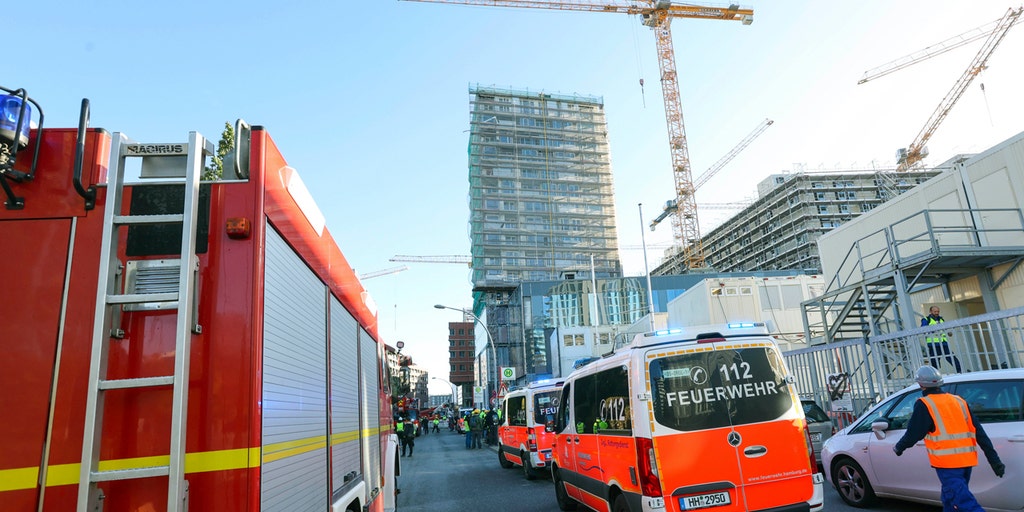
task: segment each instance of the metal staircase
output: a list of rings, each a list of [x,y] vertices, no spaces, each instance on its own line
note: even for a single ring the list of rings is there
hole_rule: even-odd
[[[188,507],[188,485],[184,478],[190,350],[193,332],[199,332],[195,322],[195,292],[198,261],[196,254],[197,225],[200,183],[206,157],[214,154],[214,144],[195,132],[190,132],[187,144],[145,144],[132,141],[120,133],[114,133],[108,175],[98,284],[85,417],[77,510],[81,512],[101,510],[104,497],[98,484],[102,482],[168,476],[167,511],[172,512],[186,511]],[[169,454],[166,464],[115,470],[104,469],[100,464],[105,395],[107,391],[134,389],[163,389],[172,388]],[[107,372],[111,339],[124,336],[119,321],[121,311],[128,309],[155,309],[176,311],[174,371],[169,375],[111,379]],[[158,287],[139,286],[133,289],[122,284],[119,229],[134,225],[182,224],[180,257],[171,270],[173,277]],[[182,214],[140,215],[122,215],[126,161],[130,158],[141,158],[141,180],[172,180],[184,188],[184,201]]]

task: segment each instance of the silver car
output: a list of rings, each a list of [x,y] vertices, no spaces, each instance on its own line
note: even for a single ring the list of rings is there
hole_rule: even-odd
[[[856,507],[868,507],[878,496],[936,505],[941,505],[939,480],[930,465],[923,441],[908,449],[898,458],[893,452],[893,445],[903,436],[915,402],[921,395],[921,389],[915,384],[889,396],[852,424],[833,435],[822,447],[822,461],[826,477],[835,487],[845,502]],[[974,415],[984,428],[1006,468],[1004,478],[996,477],[979,448],[979,464],[972,473],[970,488],[982,507],[989,512],[1024,511],[1024,422],[1024,369],[1005,369],[946,376],[943,390],[964,397]]]
[[[835,428],[831,418],[828,415],[815,401],[807,399],[802,399],[801,403],[808,425],[809,434],[817,463],[821,466],[821,455],[823,443],[829,439],[835,432]]]

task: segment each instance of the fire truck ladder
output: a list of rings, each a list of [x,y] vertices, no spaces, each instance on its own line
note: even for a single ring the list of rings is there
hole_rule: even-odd
[[[214,145],[196,132],[190,132],[188,144],[142,144],[134,142],[121,133],[114,133],[108,177],[97,294],[84,430],[77,510],[81,512],[100,510],[104,495],[98,486],[100,482],[168,476],[167,511],[172,512],[186,511],[188,507],[188,485],[184,478],[190,350],[192,334],[199,331],[194,323],[195,285],[198,262],[196,254],[197,222],[200,182],[206,157],[214,154]],[[169,458],[166,464],[115,470],[101,468],[100,462],[103,427],[104,396],[106,391],[161,387],[172,386]],[[107,374],[110,339],[124,336],[117,319],[122,309],[128,308],[176,310],[174,371],[172,375],[110,379]],[[180,260],[177,265],[177,290],[122,290],[119,277],[119,229],[124,226],[182,223]],[[182,184],[185,189],[182,214],[144,215],[122,215],[125,164],[128,157],[142,157],[141,178],[158,178]]]

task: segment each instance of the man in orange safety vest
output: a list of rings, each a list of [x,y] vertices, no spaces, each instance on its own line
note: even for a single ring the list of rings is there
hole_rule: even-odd
[[[924,438],[930,464],[935,469],[941,484],[941,498],[944,511],[984,512],[969,489],[969,483],[972,470],[979,462],[976,447],[980,446],[996,476],[1003,478],[1005,468],[982,426],[971,413],[966,402],[961,397],[942,391],[943,377],[933,366],[926,365],[919,368],[915,380],[922,389],[922,396],[916,401],[904,435],[892,448],[898,457],[908,448]]]

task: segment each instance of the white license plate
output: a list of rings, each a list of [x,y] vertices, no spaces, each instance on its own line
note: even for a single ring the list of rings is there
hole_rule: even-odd
[[[811,433],[810,436],[812,442],[820,442],[821,440],[821,434],[822,433],[819,432],[815,433]]]
[[[720,506],[730,504],[731,500],[728,492],[717,492],[712,493],[683,497],[679,499],[681,509],[688,510]]]

